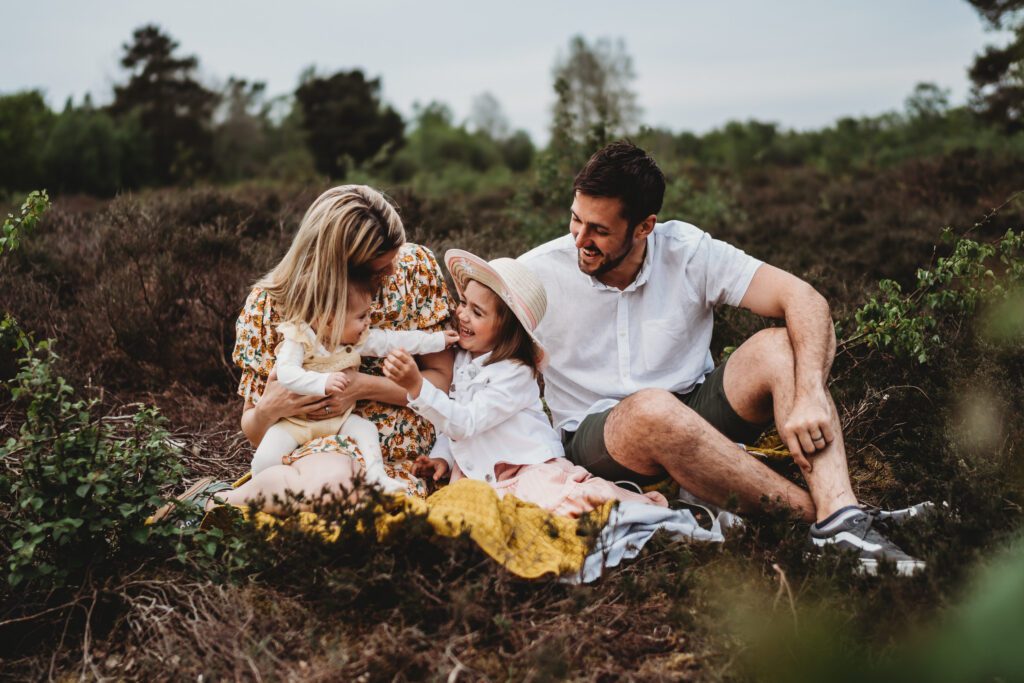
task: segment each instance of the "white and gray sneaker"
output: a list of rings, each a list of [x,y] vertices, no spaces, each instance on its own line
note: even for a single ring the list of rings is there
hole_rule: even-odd
[[[893,564],[898,575],[909,576],[925,568],[925,562],[911,557],[872,527],[877,516],[857,506],[847,506],[835,512],[826,519],[811,525],[809,534],[811,543],[819,552],[826,547],[831,546],[843,551],[849,551],[855,554],[864,573],[871,575],[876,575],[880,563],[885,562]]]
[[[866,512],[888,528],[902,525],[913,520],[928,519],[937,515],[940,508],[930,500],[904,508],[898,509],[883,509],[868,505],[862,504],[861,508]],[[940,507],[948,512],[949,506],[944,501]]]

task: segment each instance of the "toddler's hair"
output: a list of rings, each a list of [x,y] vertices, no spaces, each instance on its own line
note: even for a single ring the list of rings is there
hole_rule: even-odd
[[[379,287],[379,282],[374,273],[367,268],[363,267],[350,269],[348,276],[348,283],[349,292],[361,294],[368,297],[372,300]]]
[[[536,378],[540,374],[537,362],[533,340],[507,304],[483,282],[476,281],[493,293],[496,303],[496,314],[498,326],[497,340],[485,365],[495,363],[504,360],[513,360],[518,361],[530,368]]]
[[[347,309],[347,286],[351,271],[365,268],[370,261],[401,246],[405,241],[404,227],[396,210],[380,192],[363,185],[346,185],[329,189],[316,199],[307,211],[287,253],[273,269],[257,282],[256,286],[266,290],[280,314],[282,322],[309,323],[322,320],[343,320]],[[329,349],[339,345],[342,325],[318,327],[318,341]]]

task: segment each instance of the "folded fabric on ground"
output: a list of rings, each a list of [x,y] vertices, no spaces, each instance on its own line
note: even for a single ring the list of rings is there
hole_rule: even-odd
[[[574,583],[588,583],[600,578],[605,569],[616,567],[624,560],[635,558],[656,532],[663,531],[680,540],[721,543],[725,540],[718,521],[711,530],[700,526],[690,510],[675,510],[651,505],[623,502],[613,509],[592,551],[586,558],[580,571],[575,574],[563,576],[563,580]]]
[[[490,557],[515,576],[530,579],[556,575],[572,582],[590,582],[600,577],[604,568],[617,566],[622,560],[635,557],[656,531],[663,530],[681,539],[711,542],[724,541],[721,531],[701,529],[691,512],[638,503],[615,503],[611,501],[577,519],[554,515],[537,506],[510,495],[500,496],[485,482],[463,479],[441,489],[426,499],[408,497],[392,508],[379,510],[374,531],[384,543],[394,530],[413,516],[423,516],[439,536],[452,537],[467,535]],[[288,520],[258,511],[252,521],[270,531],[283,524],[298,524],[310,533],[318,534],[330,543],[340,540],[338,529],[312,512],[303,512]],[[231,517],[224,508],[211,510],[203,526],[228,525]]]

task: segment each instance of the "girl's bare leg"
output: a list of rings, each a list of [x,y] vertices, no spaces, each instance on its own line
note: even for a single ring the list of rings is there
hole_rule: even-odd
[[[240,506],[262,500],[264,512],[279,513],[284,511],[282,506],[289,492],[295,495],[301,494],[305,500],[299,509],[309,509],[311,501],[318,498],[324,500],[334,497],[353,496],[353,480],[361,470],[361,465],[351,457],[334,453],[316,453],[304,457],[289,465],[278,465],[269,467],[254,475],[248,482],[237,488],[217,495],[219,499],[229,504]]]

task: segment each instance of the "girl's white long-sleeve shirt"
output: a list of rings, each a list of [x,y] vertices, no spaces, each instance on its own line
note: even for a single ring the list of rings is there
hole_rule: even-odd
[[[439,433],[432,457],[442,457],[451,465],[454,461],[468,478],[493,482],[495,464],[504,463],[515,465],[538,464],[565,454],[561,442],[543,410],[538,384],[530,368],[516,361],[506,360],[484,365],[490,354],[484,354],[474,359],[468,351],[460,350],[456,357],[450,394],[445,394],[424,378],[418,398],[409,398],[409,407],[429,420]]]
[[[342,345],[332,351],[325,348],[316,338],[315,332],[307,325],[279,325],[279,330],[285,337],[276,350],[275,366],[278,379],[288,390],[305,395],[325,396],[328,373],[357,366],[361,355],[381,357],[398,348],[403,348],[413,355],[419,355],[444,351],[446,344],[443,332],[429,333],[421,331],[409,331],[370,329],[354,344]]]

